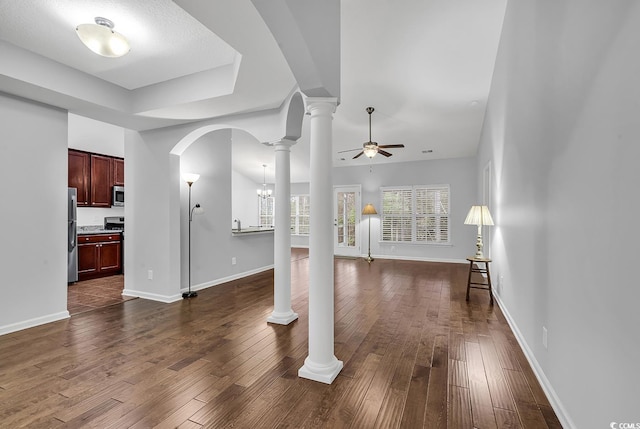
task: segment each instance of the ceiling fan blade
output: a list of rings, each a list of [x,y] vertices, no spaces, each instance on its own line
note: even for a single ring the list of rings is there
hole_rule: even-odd
[[[353,151],[362,150],[361,148],[357,148],[355,149],[345,150],[337,152],[338,153],[352,152]]]
[[[352,158],[353,159],[355,159],[359,157],[365,153],[362,151],[361,152]]]
[[[391,145],[380,145],[377,147],[382,148],[403,148],[405,147],[404,144],[393,144]]]
[[[388,157],[392,156],[392,154],[381,149],[378,149],[378,153],[386,157]]]

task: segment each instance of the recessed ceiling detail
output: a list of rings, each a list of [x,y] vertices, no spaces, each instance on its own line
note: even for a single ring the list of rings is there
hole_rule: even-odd
[[[34,52],[46,57],[130,90],[235,63],[237,52],[232,47],[170,0],[155,0],[151,3],[147,2],[111,0],[91,1],[59,0],[53,1],[22,0],[13,2],[4,2],[2,9],[2,24],[0,28],[0,37],[23,49]],[[74,33],[78,24],[94,22],[95,17],[105,16],[117,24],[118,31],[125,34],[132,48],[129,54],[116,60],[97,57],[85,48]]]

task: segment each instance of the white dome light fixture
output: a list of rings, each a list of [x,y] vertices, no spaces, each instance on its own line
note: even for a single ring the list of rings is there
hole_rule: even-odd
[[[108,19],[100,17],[95,17],[95,24],[81,24],[76,27],[77,34],[80,39],[90,50],[99,55],[114,58],[120,57],[126,54],[130,51],[130,46],[126,38],[119,33],[113,31],[114,23]]]

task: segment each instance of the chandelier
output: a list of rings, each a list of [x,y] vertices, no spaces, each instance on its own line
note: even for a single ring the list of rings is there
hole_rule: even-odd
[[[258,197],[265,199],[273,194],[271,189],[267,189],[266,178],[266,169],[267,165],[263,163],[263,179],[262,188],[257,189],[257,193]]]

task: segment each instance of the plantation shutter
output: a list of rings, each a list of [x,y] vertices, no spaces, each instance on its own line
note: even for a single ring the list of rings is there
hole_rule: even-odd
[[[415,203],[416,242],[438,243],[449,242],[449,186],[442,186],[440,187],[414,187]]]
[[[267,197],[265,198],[259,198],[259,226],[264,227],[273,227],[274,223],[274,207],[275,197]]]
[[[381,232],[383,241],[412,242],[412,188],[382,188],[382,225]]]

